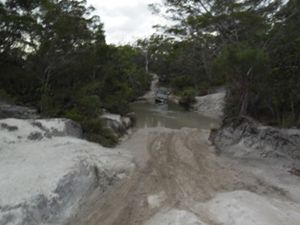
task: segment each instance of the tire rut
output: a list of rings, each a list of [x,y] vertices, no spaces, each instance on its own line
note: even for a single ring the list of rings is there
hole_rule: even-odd
[[[200,217],[208,224],[215,225],[205,213],[196,207],[198,202],[204,202],[209,200],[219,193],[236,190],[250,190],[259,194],[265,194],[277,196],[284,196],[282,192],[268,185],[254,176],[250,173],[240,170],[237,162],[217,156],[204,138],[206,134],[200,131],[191,129],[184,130],[173,130],[150,133],[146,145],[150,156],[144,168],[141,168],[134,172],[127,180],[123,181],[111,190],[105,193],[96,193],[91,197],[82,205],[82,209],[74,219],[76,225],[141,225],[159,211],[164,208],[174,208],[186,210],[192,212]],[[154,207],[149,203],[149,196],[156,195],[161,192],[164,197],[158,205]]]

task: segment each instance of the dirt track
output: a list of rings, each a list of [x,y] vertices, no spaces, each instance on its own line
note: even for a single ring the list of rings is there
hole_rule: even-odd
[[[207,213],[197,207],[197,203],[205,202],[211,199],[218,193],[227,192],[237,190],[248,190],[255,193],[281,199],[289,199],[288,194],[280,188],[269,185],[246,170],[240,170],[241,166],[238,161],[229,159],[224,157],[218,157],[207,141],[208,132],[189,129],[180,130],[156,129],[148,129],[137,132],[125,143],[123,147],[130,146],[138,161],[144,157],[146,164],[140,163],[137,170],[131,177],[103,195],[100,193],[95,193],[83,204],[79,213],[71,224],[84,225],[138,225],[143,224],[159,211],[166,208],[174,208],[191,212],[200,217],[205,223],[213,225],[215,224],[209,217]]]

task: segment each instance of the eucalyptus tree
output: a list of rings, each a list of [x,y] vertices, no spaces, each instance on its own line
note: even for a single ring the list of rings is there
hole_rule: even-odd
[[[277,22],[282,23],[283,20],[279,21],[276,17],[286,4],[286,1],[276,0],[272,1],[266,0],[245,0],[241,1],[233,0],[165,0],[165,6],[167,14],[176,24],[165,30],[175,35],[179,35],[184,40],[191,40],[197,52],[203,52],[188,58],[192,60],[198,59],[198,67],[203,67],[202,73],[208,73],[210,78],[217,75],[219,80],[225,79],[228,87],[227,102],[227,107],[226,112],[230,115],[252,115],[256,116],[259,110],[256,110],[258,103],[262,104],[260,99],[265,98],[266,81],[269,76],[272,69],[270,55],[270,46],[274,41],[277,31],[275,31]],[[295,4],[299,1],[289,1],[289,4]]]
[[[300,0],[285,1],[281,0],[245,0],[241,1],[233,0],[165,0],[166,15],[176,24],[164,30],[180,38],[184,44],[187,40],[194,44],[194,49],[203,54],[196,54],[194,58],[187,53],[183,54],[190,60],[198,62],[198,67],[205,67],[203,71],[213,77],[218,76],[218,80],[225,79],[228,87],[226,106],[226,116],[249,115],[268,123],[286,126],[299,125],[300,101],[299,59],[300,15]],[[181,63],[182,67],[187,64]]]
[[[265,81],[268,85],[269,97],[266,104],[270,117],[274,118],[276,122],[285,126],[300,126],[300,28],[300,0],[291,0],[274,15],[274,26],[269,36],[270,36],[267,47],[271,60],[272,71]]]
[[[102,108],[121,114],[128,112],[130,102],[148,88],[150,79],[136,60],[140,55],[137,50],[129,46],[114,46],[106,44],[103,26],[99,17],[95,15],[93,7],[89,7],[85,0],[8,0],[0,2],[0,60],[0,95],[9,95],[22,104],[29,104],[38,108],[43,115],[54,116],[63,116],[73,119],[82,124],[84,131],[88,137],[95,141],[105,142],[109,144],[115,143],[116,139],[103,129],[99,115]]]

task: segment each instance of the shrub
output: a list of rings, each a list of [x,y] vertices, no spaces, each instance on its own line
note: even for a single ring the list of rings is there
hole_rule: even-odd
[[[180,93],[180,99],[179,104],[183,106],[186,110],[189,110],[192,104],[195,103],[195,97],[196,93],[194,89],[189,88]]]
[[[189,87],[193,86],[193,84],[188,76],[181,76],[177,77],[174,77],[171,81],[171,86],[176,90],[181,91]]]
[[[81,112],[82,113],[87,116],[97,116],[101,107],[101,105],[99,97],[95,95],[90,95],[92,96],[84,96],[80,98],[78,102],[79,104],[78,106]]]
[[[14,98],[10,95],[3,89],[0,89],[0,100],[2,101],[13,102],[11,103],[15,102],[16,98]]]
[[[106,147],[111,147],[115,146],[118,142],[118,136],[114,135],[113,131],[109,129],[104,127],[100,118],[96,119],[86,119],[81,122],[83,129],[84,134],[87,139],[94,142],[99,143]]]

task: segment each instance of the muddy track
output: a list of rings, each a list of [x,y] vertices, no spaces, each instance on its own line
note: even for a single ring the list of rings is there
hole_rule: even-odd
[[[206,213],[206,212],[196,207],[197,203],[207,201],[214,197],[217,193],[239,190],[247,190],[260,194],[272,196],[278,198],[288,198],[282,190],[269,185],[246,170],[241,170],[241,165],[236,161],[221,157],[216,155],[213,148],[208,143],[207,138],[208,132],[190,129],[182,130],[154,130],[147,133],[148,136],[146,145],[149,157],[145,166],[136,170],[128,179],[120,183],[115,187],[104,194],[96,192],[85,201],[81,206],[81,210],[70,224],[75,225],[141,225],[159,211],[164,208],[171,208],[182,209],[191,212],[200,217],[208,224],[215,225]]]

